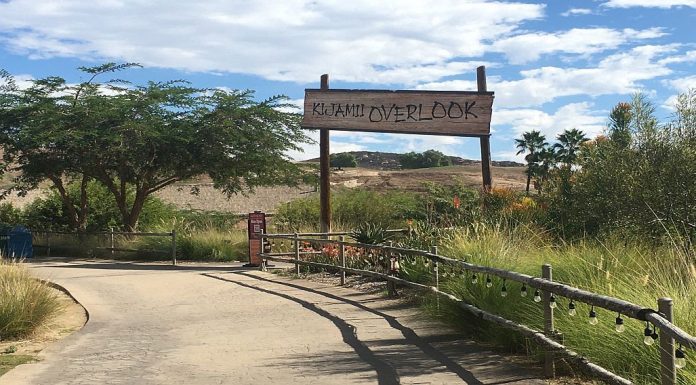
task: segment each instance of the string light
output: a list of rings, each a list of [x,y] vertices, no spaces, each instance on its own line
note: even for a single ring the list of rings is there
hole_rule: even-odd
[[[473,273],[471,278],[471,282],[472,284],[476,284],[478,282],[478,278],[476,274],[474,273]]]
[[[655,340],[652,337],[652,331],[651,331],[649,322],[646,322],[646,327],[644,330],[644,341],[643,339],[644,344],[649,346],[654,344]]]
[[[598,323],[598,319],[596,313],[594,309],[594,305],[592,305],[589,315],[589,323],[592,325],[597,325]]]
[[[506,286],[506,282],[504,279],[503,282],[500,295],[502,296],[500,297],[507,297],[508,294]]]
[[[618,333],[623,333],[625,330],[624,321],[619,312],[615,323],[615,331]]]
[[[491,279],[488,275],[486,278],[486,287],[489,288],[493,286],[493,284]]]
[[[682,369],[686,366],[687,362],[686,361],[686,357],[681,344],[680,344],[678,349],[676,350],[675,355],[675,367],[678,369]]]
[[[576,307],[575,303],[571,300],[568,306],[569,310],[568,309],[568,313],[570,316],[574,316],[577,314]]]
[[[540,303],[542,299],[541,298],[540,293],[538,289],[536,289],[534,295],[533,300],[538,303],[539,301]]]
[[[549,306],[551,309],[555,309],[557,307],[557,303],[554,295],[552,294],[551,293],[549,300]]]
[[[526,284],[523,284],[520,292],[520,296],[523,297],[527,297],[528,294]]]

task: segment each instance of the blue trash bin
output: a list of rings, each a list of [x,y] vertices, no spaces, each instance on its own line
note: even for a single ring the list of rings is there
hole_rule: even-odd
[[[33,251],[32,234],[30,230],[22,226],[16,226],[8,233],[8,237],[5,256],[9,258],[29,258],[33,257]]]

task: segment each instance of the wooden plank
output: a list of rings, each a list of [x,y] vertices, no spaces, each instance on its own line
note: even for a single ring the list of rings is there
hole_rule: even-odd
[[[327,233],[331,232],[331,213],[330,184],[330,137],[328,128],[321,128],[320,133],[320,232]],[[320,79],[320,86],[322,91],[327,91],[329,88],[329,81],[328,74],[323,74]]]
[[[302,126],[306,128],[398,133],[484,137],[490,134],[490,126],[493,98],[493,92],[411,91],[359,90],[328,90],[306,89]]]

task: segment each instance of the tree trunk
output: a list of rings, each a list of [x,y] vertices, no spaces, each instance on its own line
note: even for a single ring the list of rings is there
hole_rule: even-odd
[[[527,174],[526,189],[526,193],[528,196],[530,189],[531,175],[531,171],[528,170]]]

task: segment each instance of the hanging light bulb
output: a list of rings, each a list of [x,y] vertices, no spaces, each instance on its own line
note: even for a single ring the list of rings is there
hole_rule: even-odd
[[[488,275],[486,278],[486,287],[489,288],[493,286],[493,284],[491,279]]]
[[[682,348],[681,343],[675,353],[675,366],[677,369],[681,369],[685,367],[687,363],[686,360],[685,354]]]
[[[502,296],[500,297],[507,297],[508,294],[505,282],[505,280],[503,280],[503,282],[500,295]]]
[[[625,330],[624,321],[622,317],[621,319],[621,314],[619,313],[616,319],[615,326],[615,331],[618,333],[623,333]]]
[[[553,294],[552,293],[549,299],[549,306],[551,309],[555,309],[557,307],[557,303]]]
[[[540,293],[538,289],[536,289],[533,298],[534,302],[541,302],[542,299],[541,298]]]
[[[476,273],[472,274],[471,281],[472,284],[476,284],[478,282],[478,278],[476,274],[474,274]]]
[[[523,284],[523,285],[520,292],[521,297],[526,297],[528,294],[526,284]]]
[[[592,325],[597,325],[598,323],[598,319],[596,313],[594,309],[594,306],[592,306],[592,307],[589,314],[589,323]]]
[[[656,331],[656,327],[654,324],[653,327],[652,333],[651,335],[652,339],[656,341],[659,337],[658,333]]]
[[[655,341],[652,337],[652,332],[650,328],[650,326],[648,322],[646,322],[646,327],[644,330],[644,341],[643,339],[644,344],[649,346],[654,344],[654,340]]]
[[[576,307],[575,303],[571,300],[568,306],[569,310],[568,309],[568,313],[570,316],[574,316],[577,314]]]

